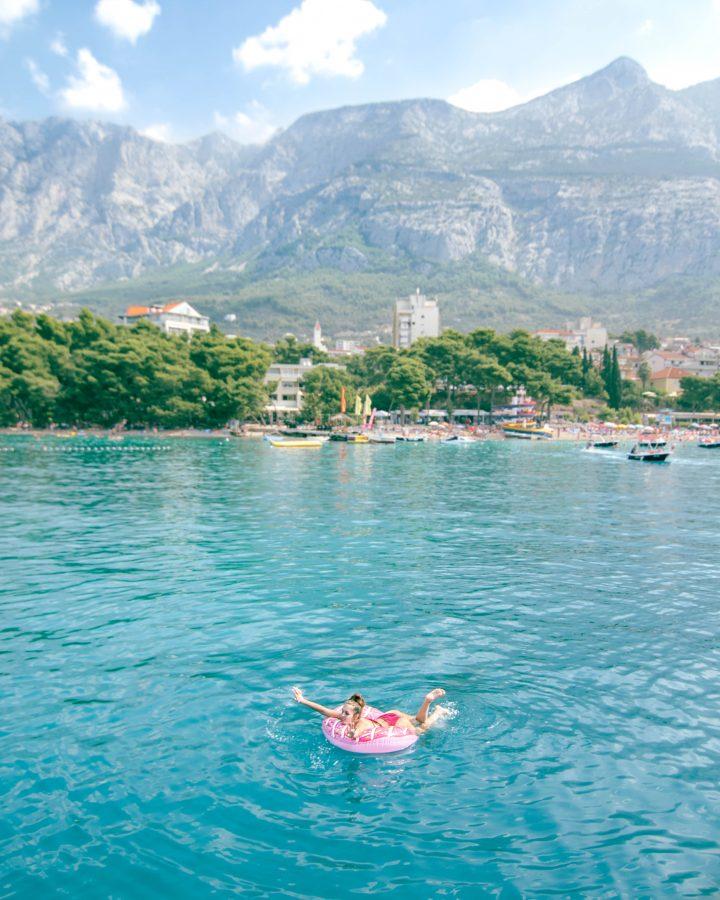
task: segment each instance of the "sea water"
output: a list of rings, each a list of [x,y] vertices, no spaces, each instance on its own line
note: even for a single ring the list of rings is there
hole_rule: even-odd
[[[261,441],[134,439],[111,442],[79,436],[71,439],[18,437],[0,440],[0,897],[308,896],[664,896],[712,894],[720,890],[720,523],[720,453],[683,447],[666,466],[630,462],[622,451],[586,452],[577,444],[492,442],[470,445],[326,446],[317,451],[281,451]],[[319,703],[334,704],[357,690],[376,706],[415,711],[428,688],[444,687],[451,717],[400,756],[357,757],[331,747],[322,736],[319,716],[291,701],[293,684]]]

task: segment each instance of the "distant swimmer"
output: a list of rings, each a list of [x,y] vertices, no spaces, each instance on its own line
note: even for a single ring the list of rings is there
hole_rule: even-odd
[[[449,709],[438,705],[431,713],[430,708],[434,701],[444,696],[446,692],[441,688],[435,688],[428,693],[414,716],[396,709],[379,714],[367,704],[361,694],[355,692],[339,707],[332,709],[313,702],[305,698],[300,688],[294,686],[292,690],[294,698],[297,702],[319,713],[327,719],[338,719],[345,727],[345,733],[349,738],[356,739],[372,729],[397,727],[420,735],[449,714]]]

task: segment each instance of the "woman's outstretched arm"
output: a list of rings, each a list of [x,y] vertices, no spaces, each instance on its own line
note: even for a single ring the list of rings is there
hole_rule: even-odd
[[[292,690],[294,698],[297,702],[312,709],[317,712],[326,717],[339,718],[338,714],[336,711],[315,703],[306,699],[299,688],[293,686]]]

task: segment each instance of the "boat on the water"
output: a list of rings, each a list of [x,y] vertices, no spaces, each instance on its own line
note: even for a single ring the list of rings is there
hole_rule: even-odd
[[[305,439],[300,439],[284,438],[278,439],[270,438],[269,441],[272,447],[280,449],[318,449],[322,447],[325,442],[322,440],[309,438]]]
[[[347,439],[348,443],[359,444],[365,444],[369,443],[369,439],[367,435],[363,434],[348,434]]]
[[[470,444],[475,442],[472,438],[466,435],[459,434],[455,434],[442,438],[441,443],[445,444],[454,443]]]
[[[376,433],[370,432],[368,436],[370,442],[378,444],[395,444],[397,439],[396,435],[392,434],[388,434],[380,432]]]
[[[667,441],[662,441],[655,444],[651,442],[646,441],[635,444],[628,455],[628,459],[649,462],[665,462],[670,455],[670,451],[667,447]]]
[[[426,439],[424,435],[418,434],[412,434],[408,435],[398,435],[395,442],[414,443],[425,442]]]
[[[618,441],[610,440],[596,440],[590,442],[589,446],[594,449],[613,449],[618,447]]]
[[[505,437],[529,440],[553,439],[553,431],[548,427],[539,425],[530,421],[522,422],[503,424],[503,430]]]
[[[720,439],[711,438],[699,441],[698,447],[704,449],[720,449]]]

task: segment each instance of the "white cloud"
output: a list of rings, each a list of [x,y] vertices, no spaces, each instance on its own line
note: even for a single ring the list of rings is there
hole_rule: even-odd
[[[679,90],[689,86],[720,77],[720,63],[716,61],[707,61],[694,58],[690,59],[677,59],[653,65],[647,65],[647,71],[652,80],[673,90]]]
[[[30,74],[31,79],[40,92],[44,94],[48,94],[50,90],[50,84],[48,76],[39,68],[33,59],[27,57],[25,64]]]
[[[352,78],[358,78],[364,70],[363,63],[355,56],[357,39],[383,26],[387,20],[386,14],[369,0],[302,0],[301,4],[261,34],[250,37],[233,50],[233,59],[248,71],[264,66],[275,66],[286,70],[294,82],[301,85],[307,84],[314,75],[339,75]]]
[[[146,34],[151,30],[154,20],[161,12],[161,8],[155,0],[145,0],[141,3],[134,0],[98,0],[95,9],[95,17],[102,24],[108,27],[119,37],[127,39],[134,44],[138,38]]]
[[[577,74],[572,74],[560,84],[555,84],[524,93],[520,92],[505,82],[495,79],[484,79],[458,91],[454,94],[447,98],[449,103],[472,112],[496,112],[504,110],[542,96],[561,86],[572,83],[582,77]]]
[[[448,98],[448,102],[460,108],[475,112],[493,112],[503,110],[523,102],[523,98],[521,94],[505,82],[495,79],[484,79],[460,90]]]
[[[77,55],[77,66],[78,74],[70,76],[67,86],[59,94],[67,106],[73,109],[85,109],[99,111],[117,112],[126,106],[121,80],[115,71],[96,60],[88,48],[82,48]]]
[[[0,25],[5,26],[9,26],[20,20],[26,16],[38,11],[39,7],[39,0],[0,0]]]
[[[56,55],[64,58],[68,56],[68,51],[64,36],[60,31],[50,43],[50,50]]]
[[[269,112],[255,100],[247,107],[247,112],[239,111],[229,115],[225,115],[217,111],[214,112],[214,124],[216,128],[226,133],[239,142],[252,144],[263,143],[269,139],[279,128],[271,122]]]
[[[169,123],[156,123],[150,125],[145,128],[140,130],[140,134],[154,141],[165,143],[169,143],[172,141],[171,132],[171,127]]]

